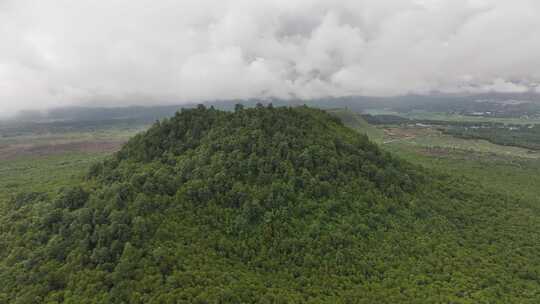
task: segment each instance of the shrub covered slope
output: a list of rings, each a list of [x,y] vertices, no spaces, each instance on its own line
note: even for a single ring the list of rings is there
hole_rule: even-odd
[[[425,172],[380,150],[376,145],[322,111],[306,108],[283,108],[261,107],[225,112],[201,107],[180,112],[132,139],[114,156],[92,167],[87,178],[53,196],[40,193],[23,193],[16,196],[0,210],[0,303],[537,303],[540,299],[540,225],[537,209],[528,209],[518,200],[489,192],[467,181]]]

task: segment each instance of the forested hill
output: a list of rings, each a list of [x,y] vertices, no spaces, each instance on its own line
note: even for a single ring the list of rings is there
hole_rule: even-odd
[[[435,175],[415,167],[382,151],[366,137],[348,128],[325,112],[305,107],[289,108],[258,107],[225,112],[201,106],[157,123],[147,131],[133,138],[115,155],[91,168],[86,178],[52,196],[42,193],[20,193],[0,210],[0,303],[539,303],[540,296],[540,219],[536,210],[511,197],[489,192],[465,180]]]

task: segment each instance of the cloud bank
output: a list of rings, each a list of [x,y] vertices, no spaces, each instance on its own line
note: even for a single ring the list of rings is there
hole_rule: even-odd
[[[119,0],[96,1],[92,0],[0,0],[0,113],[19,109],[80,104],[112,105],[199,101],[203,100],[260,97],[299,98],[354,95],[392,95],[434,92],[521,92],[540,89],[540,2],[535,0],[284,0],[185,0],[181,1]]]

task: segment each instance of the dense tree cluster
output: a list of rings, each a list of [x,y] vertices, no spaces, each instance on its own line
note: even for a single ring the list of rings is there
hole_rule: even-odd
[[[382,115],[378,115],[362,114],[361,117],[366,120],[369,124],[376,125],[397,125],[409,123],[414,122],[408,118],[396,115],[390,115],[386,114]]]
[[[492,194],[465,180],[433,175],[383,152],[365,136],[345,127],[341,122],[322,111],[305,107],[291,108],[258,107],[225,112],[201,106],[157,123],[147,131],[133,138],[115,155],[91,168],[87,178],[51,197],[41,193],[23,193],[15,196],[0,212],[0,303],[538,303],[540,296],[540,219],[513,198]]]

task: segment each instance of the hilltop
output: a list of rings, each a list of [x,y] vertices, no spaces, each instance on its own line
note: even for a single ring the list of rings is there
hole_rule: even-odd
[[[540,233],[540,218],[514,197],[497,195],[467,180],[434,174],[383,151],[365,135],[347,127],[338,119],[323,111],[304,107],[291,108],[264,106],[246,109],[238,105],[233,113],[200,106],[156,123],[148,130],[132,138],[119,152],[91,167],[86,178],[54,195],[43,193],[23,193],[16,195],[0,213],[0,303],[442,303],[536,303],[540,296]]]

